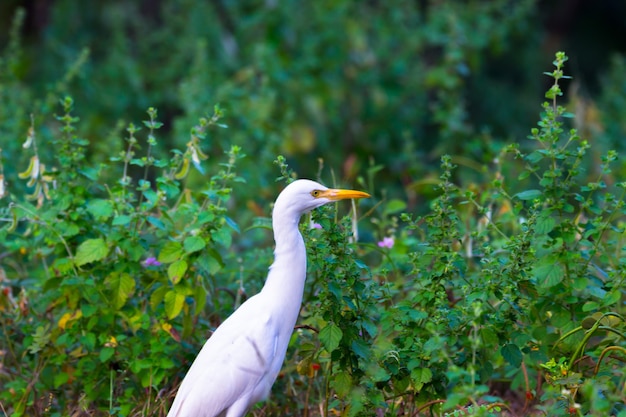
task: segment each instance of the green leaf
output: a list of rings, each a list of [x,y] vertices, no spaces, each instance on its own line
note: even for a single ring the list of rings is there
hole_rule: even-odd
[[[188,265],[186,261],[181,259],[174,262],[168,267],[168,276],[171,282],[174,284],[178,283],[184,275],[188,269]]]
[[[185,294],[178,291],[175,289],[167,292],[164,297],[165,309],[168,319],[173,319],[177,317],[181,312],[184,305],[185,299]]]
[[[562,281],[564,276],[564,272],[562,267],[554,258],[549,258],[534,268],[534,275],[537,281],[539,287],[544,288],[548,288],[552,287],[556,285]]]
[[[57,372],[59,373],[55,373],[54,377],[53,382],[55,388],[58,388],[68,382],[69,378],[69,375],[65,372]]]
[[[194,300],[196,304],[195,314],[196,316],[203,312],[205,306],[207,301],[207,295],[208,295],[207,291],[203,285],[198,285],[194,287]]]
[[[542,215],[537,218],[536,225],[535,229],[538,234],[542,235],[546,235],[551,232],[554,228],[556,223],[554,218],[553,218],[548,215]]]
[[[544,157],[543,153],[542,153],[538,151],[534,151],[527,155],[526,156],[524,159],[533,163],[534,164],[535,164],[542,160]]]
[[[184,248],[186,253],[188,254],[202,250],[206,245],[205,240],[198,236],[188,236],[184,241]]]
[[[365,360],[370,359],[370,353],[371,345],[367,343],[361,338],[357,338],[352,340],[351,349],[356,355]]]
[[[319,333],[319,338],[321,342],[324,346],[327,351],[330,352],[334,351],[338,346],[343,336],[343,332],[338,326],[333,323],[330,323],[322,329]]]
[[[76,235],[80,233],[80,229],[76,224],[63,221],[60,221],[56,226],[57,230],[61,233],[62,236],[67,237],[71,237]]]
[[[223,247],[228,248],[230,247],[232,241],[231,230],[225,227],[222,227],[213,233],[212,236],[213,240],[218,243],[222,245]]]
[[[112,347],[104,347],[100,352],[99,357],[101,362],[105,362],[109,360],[113,355],[115,353],[115,349]]]
[[[350,392],[352,387],[352,381],[350,375],[344,371],[340,371],[335,374],[331,381],[331,386],[339,397],[343,397],[347,396]]]
[[[428,368],[416,368],[411,371],[411,377],[413,381],[415,388],[419,391],[423,386],[425,384],[431,382],[433,376],[432,371]]]
[[[621,298],[622,294],[620,290],[615,290],[615,289],[609,292],[608,292],[606,296],[602,299],[602,306],[605,307],[609,306],[618,302]]]
[[[169,287],[165,286],[164,286],[157,288],[150,296],[150,304],[153,310],[156,310],[157,306],[162,302],[166,293],[169,289]]]
[[[134,293],[135,287],[135,280],[127,273],[122,273],[112,272],[105,280],[105,282],[111,292],[113,306],[118,310],[124,305],[130,296]]]
[[[166,228],[164,223],[158,218],[151,216],[147,216],[146,219],[149,223],[161,230],[165,230]]]
[[[209,247],[205,252],[210,256],[204,256],[200,257],[196,260],[196,264],[210,274],[213,275],[219,271],[224,267],[224,263],[222,259],[220,254],[214,249]]]
[[[87,333],[82,337],[80,338],[80,342],[87,351],[91,351],[95,349],[96,343],[96,335],[93,333]]]
[[[369,271],[369,267],[363,262],[357,259],[354,259],[354,262],[358,268],[367,271]]]
[[[52,269],[56,274],[63,275],[72,270],[73,265],[70,259],[66,258],[57,258],[52,264]]]
[[[522,354],[518,346],[510,343],[505,345],[501,349],[501,353],[504,359],[514,367],[517,368],[521,366]]]
[[[99,308],[97,306],[90,304],[83,304],[80,309],[81,309],[84,318],[85,317],[90,317],[97,312]]]
[[[183,250],[182,246],[179,242],[175,241],[168,241],[163,247],[160,252],[158,257],[158,261],[162,263],[171,263],[181,258],[183,254]]]
[[[143,194],[147,202],[143,204],[150,208],[155,206],[158,201],[158,196],[157,194],[153,189],[143,190]]]
[[[107,219],[112,216],[113,212],[113,204],[109,200],[99,199],[95,199],[90,201],[87,205],[87,210],[94,218],[98,219],[103,220]]]
[[[227,225],[232,228],[232,229],[238,233],[240,233],[240,231],[239,227],[236,222],[232,219],[230,217],[226,216],[224,219]]]
[[[533,200],[541,197],[543,193],[539,190],[533,189],[529,190],[528,190],[515,194],[514,197],[519,199],[522,200]]]
[[[499,344],[498,341],[498,337],[495,331],[488,327],[483,327],[480,331],[480,335],[483,341],[484,345],[489,346],[493,346]]]
[[[594,301],[588,301],[583,305],[582,310],[584,312],[594,311],[600,308],[600,304]]]
[[[131,216],[125,215],[119,215],[121,216],[116,216],[113,220],[112,225],[117,226],[123,226],[128,225],[131,221]]]
[[[368,374],[374,382],[379,382],[388,381],[391,376],[388,371],[383,368],[377,363],[375,361],[369,364],[368,370]]]
[[[74,261],[77,266],[81,266],[86,264],[92,262],[100,260],[104,258],[108,255],[108,248],[104,240],[100,238],[96,239],[90,239],[83,242],[78,248],[75,257]]]
[[[38,326],[35,332],[32,336],[32,341],[30,345],[27,349],[31,354],[35,354],[42,350],[45,346],[49,343],[51,335],[50,330],[50,325],[46,323],[46,326]]]

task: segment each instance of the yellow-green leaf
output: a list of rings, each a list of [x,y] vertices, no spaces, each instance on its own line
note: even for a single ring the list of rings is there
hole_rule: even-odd
[[[184,260],[177,260],[171,264],[168,268],[168,276],[171,282],[175,284],[179,282],[184,275],[187,270],[188,266],[187,262]]]
[[[422,388],[424,384],[429,383],[432,379],[433,374],[431,370],[427,368],[416,368],[411,371],[411,377],[415,386],[418,390]]]
[[[165,295],[169,288],[167,286],[163,286],[158,288],[151,294],[150,299],[150,304],[152,308],[152,309],[156,309],[159,304],[163,301]]]
[[[135,287],[135,279],[127,273],[118,273],[114,272],[105,278],[105,282],[111,292],[111,299],[114,307],[119,310],[126,302],[130,296],[134,293]]]
[[[78,248],[75,257],[74,261],[77,266],[81,266],[86,264],[92,262],[100,260],[104,258],[108,255],[109,250],[104,240],[100,238],[96,239],[89,239],[83,242]]]
[[[184,304],[185,298],[185,294],[182,293],[175,290],[169,290],[165,295],[164,299],[165,307],[165,311],[169,320],[173,319],[178,316],[181,312]]]
[[[183,163],[178,173],[175,174],[174,178],[178,180],[182,179],[186,177],[189,171],[190,165],[190,161],[189,157],[186,157],[183,161]]]
[[[158,261],[162,263],[171,263],[178,260],[182,257],[183,253],[182,245],[176,241],[168,241],[163,247],[160,252],[158,257]]]

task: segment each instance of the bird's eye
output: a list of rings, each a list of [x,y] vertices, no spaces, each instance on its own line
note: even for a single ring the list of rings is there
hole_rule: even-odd
[[[313,190],[312,192],[311,190],[311,195],[316,198],[318,198],[320,195],[320,191],[318,190]]]

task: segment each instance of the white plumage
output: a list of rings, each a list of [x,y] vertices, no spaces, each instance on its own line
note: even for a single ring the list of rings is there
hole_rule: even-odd
[[[184,379],[167,417],[241,417],[256,403],[267,398],[282,365],[293,329],[299,314],[306,276],[306,250],[298,226],[301,215],[321,205],[342,199],[370,197],[367,193],[358,191],[330,189],[311,180],[297,180],[288,185],[278,196],[273,210],[272,221],[276,245],[274,253],[275,259],[269,270],[268,277],[262,290],[242,304],[232,315],[219,326],[203,346]]]

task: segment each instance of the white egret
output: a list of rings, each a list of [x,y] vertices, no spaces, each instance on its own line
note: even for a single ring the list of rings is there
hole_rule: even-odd
[[[352,190],[330,189],[311,180],[297,180],[288,185],[278,196],[272,214],[272,221],[275,243],[274,259],[262,290],[245,302],[217,328],[202,348],[182,382],[167,417],[241,417],[256,403],[267,398],[284,360],[289,341],[300,311],[306,276],[306,249],[298,227],[301,216],[312,209],[337,200],[370,197],[367,193]]]

